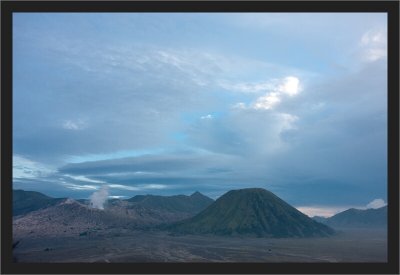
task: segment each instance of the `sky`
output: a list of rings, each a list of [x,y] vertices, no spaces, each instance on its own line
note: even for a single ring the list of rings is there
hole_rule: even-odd
[[[385,205],[387,195],[387,19],[384,13],[13,13],[13,188],[38,191],[53,197],[87,198],[105,185],[111,197],[128,198],[138,194],[189,194],[198,191],[215,199],[231,189],[259,187],[269,190],[308,215],[328,216],[351,207],[374,208]]]

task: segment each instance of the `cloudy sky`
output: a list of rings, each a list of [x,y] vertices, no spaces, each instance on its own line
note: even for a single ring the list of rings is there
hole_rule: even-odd
[[[13,184],[15,189],[36,190],[55,197],[86,198],[103,186],[108,186],[111,196],[129,197],[139,194],[190,194],[197,190],[214,199],[229,190],[250,187],[266,188],[308,214],[328,215],[350,207],[378,207],[385,204],[387,192],[387,80],[387,19],[384,13],[256,13],[135,13],[18,13],[13,15]]]

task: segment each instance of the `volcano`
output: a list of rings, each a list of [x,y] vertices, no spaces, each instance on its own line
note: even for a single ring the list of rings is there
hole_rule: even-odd
[[[191,218],[175,223],[169,227],[169,230],[175,234],[191,234],[234,235],[247,235],[261,237],[283,238],[288,237],[324,237],[332,235],[335,231],[329,227],[313,220],[290,205],[272,193],[264,189],[258,188],[248,188],[250,189],[233,190],[226,193],[218,199],[203,211]]]

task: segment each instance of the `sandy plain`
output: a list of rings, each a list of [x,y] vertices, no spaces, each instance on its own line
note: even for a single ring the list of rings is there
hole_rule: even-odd
[[[387,262],[387,236],[385,230],[341,230],[334,236],[326,238],[286,238],[278,239],[243,237],[237,236],[230,237],[220,236],[197,236],[189,235],[175,236],[163,231],[136,231],[116,229],[91,232],[85,235],[58,237],[25,237],[14,240],[15,247],[13,251],[14,261],[19,262],[40,262],[44,263],[65,262],[184,262]]]

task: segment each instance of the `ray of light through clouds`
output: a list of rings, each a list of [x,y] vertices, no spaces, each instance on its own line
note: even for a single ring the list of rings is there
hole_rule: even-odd
[[[279,13],[252,14],[240,13],[189,14],[133,13],[104,14],[94,13],[15,13],[13,19],[14,88],[13,113],[13,187],[40,191],[53,196],[87,197],[106,188],[109,197],[125,198],[138,194],[189,194],[197,190],[215,199],[228,190],[249,187],[262,187],[270,190],[306,213],[327,216],[350,206],[369,207],[383,206],[386,198],[387,82],[386,15],[378,13],[291,14]]]

